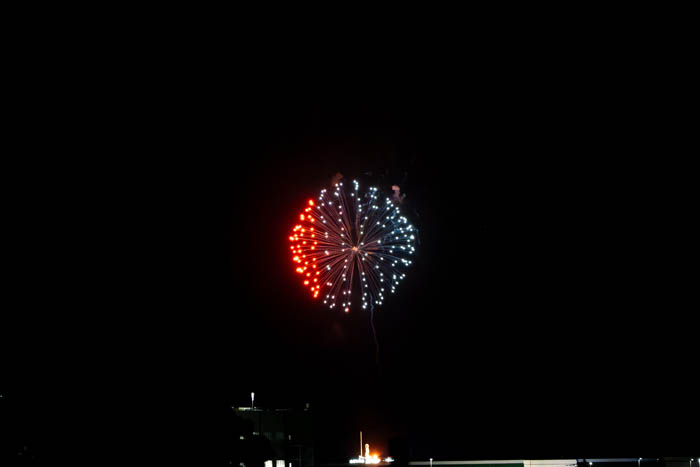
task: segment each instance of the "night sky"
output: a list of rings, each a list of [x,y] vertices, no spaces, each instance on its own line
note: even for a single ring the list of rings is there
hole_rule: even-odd
[[[217,302],[232,325],[214,345],[223,397],[234,405],[247,405],[252,390],[259,406],[288,407],[310,402],[318,418],[317,459],[344,460],[356,452],[358,430],[363,430],[367,440],[386,454],[390,438],[406,441],[415,457],[441,456],[495,458],[631,454],[668,434],[677,443],[686,438],[678,426],[692,388],[675,377],[689,371],[685,358],[693,347],[688,328],[681,327],[684,306],[678,300],[668,236],[684,235],[654,174],[633,157],[614,159],[604,137],[589,136],[600,120],[556,118],[556,109],[534,107],[512,100],[488,102],[467,99],[434,104],[394,101],[382,104],[290,111],[272,116],[254,135],[244,168],[233,161],[225,167],[234,176],[217,184],[217,210],[226,221],[220,232],[221,275],[217,277]],[[406,280],[375,316],[381,351],[381,374],[376,367],[368,313],[356,310],[348,316],[314,304],[293,277],[285,240],[299,210],[337,172],[377,184],[387,192],[397,182],[406,194],[407,214],[420,230],[419,252]]]
[[[195,431],[205,449],[219,450],[233,406],[247,406],[254,390],[258,407],[303,407],[308,401],[316,419],[316,461],[343,461],[356,454],[359,430],[380,453],[390,455],[390,446],[410,445],[415,458],[524,458],[656,455],[658,439],[685,446],[691,435],[682,427],[696,399],[691,381],[697,333],[688,316],[696,311],[686,300],[691,280],[682,272],[689,236],[682,169],[641,157],[640,149],[625,142],[644,138],[632,125],[598,109],[595,94],[548,98],[485,79],[467,89],[452,83],[449,91],[387,86],[369,95],[335,90],[311,99],[302,89],[255,93],[242,100],[202,90],[201,99],[166,104],[94,137],[110,156],[105,168],[90,168],[89,189],[72,189],[71,200],[90,200],[73,215],[60,210],[65,204],[52,199],[40,227],[21,230],[30,260],[24,261],[13,282],[24,299],[7,331],[14,364],[5,395],[21,402],[4,411],[24,426],[17,440],[34,440],[44,451],[82,449],[81,437],[59,444],[52,436],[74,417],[86,428],[109,426],[108,444],[118,450],[137,444],[111,435],[137,432],[185,447]],[[369,314],[358,309],[348,315],[315,303],[297,281],[286,240],[304,203],[329,184],[335,172],[388,192],[394,183],[407,195],[403,212],[419,230],[418,252],[405,280],[375,313],[382,368],[377,369]],[[108,178],[114,188],[105,202],[92,196]],[[80,268],[71,259],[76,244],[90,251]],[[45,212],[19,208],[25,221]],[[31,206],[42,205],[41,196],[30,190]],[[50,180],[53,166],[40,167],[41,176]],[[79,279],[68,279],[68,270],[80,269]],[[41,185],[25,170],[26,182]],[[171,438],[161,434],[170,429],[179,433]]]

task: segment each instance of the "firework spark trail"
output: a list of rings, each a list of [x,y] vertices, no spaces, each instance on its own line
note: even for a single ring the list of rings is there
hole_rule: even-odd
[[[381,202],[382,195],[374,186],[362,194],[359,190],[359,184],[353,180],[353,188],[347,189],[339,182],[332,193],[324,189],[316,200],[309,200],[308,205],[299,216],[301,222],[295,226],[289,239],[296,272],[302,275],[303,284],[309,288],[314,298],[318,298],[323,288],[324,303],[332,309],[339,304],[348,313],[353,305],[352,290],[356,280],[359,284],[362,308],[367,309],[368,301],[371,306],[383,304],[387,288],[394,294],[399,283],[405,276],[403,270],[411,264],[410,256],[415,252],[416,229],[400,214],[398,207],[387,197]]]
[[[372,329],[376,350],[375,359],[376,357],[376,363],[379,374],[381,374],[380,357],[379,343],[374,322],[374,305],[370,296],[370,321]]]

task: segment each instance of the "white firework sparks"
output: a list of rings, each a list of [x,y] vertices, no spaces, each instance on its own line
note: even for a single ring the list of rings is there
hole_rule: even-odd
[[[412,264],[412,257],[415,253],[417,231],[400,212],[399,208],[375,187],[361,194],[358,181],[352,181],[352,188],[345,188],[342,183],[337,183],[331,193],[324,189],[316,201],[309,200],[308,205],[299,216],[301,223],[295,226],[289,239],[293,260],[297,264],[296,272],[302,275],[304,285],[310,289],[313,297],[317,298],[322,294],[324,303],[331,308],[340,307],[348,313],[353,305],[352,292],[354,282],[359,281],[361,307],[365,309],[372,304],[380,305],[384,303],[386,293],[395,293],[398,285],[405,277],[404,270]]]

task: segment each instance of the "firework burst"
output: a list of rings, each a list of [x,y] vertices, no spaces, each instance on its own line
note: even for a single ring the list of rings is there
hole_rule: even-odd
[[[337,183],[333,191],[322,190],[318,198],[309,200],[289,238],[291,251],[296,271],[314,298],[320,298],[332,309],[339,305],[347,313],[357,301],[352,299],[353,284],[358,281],[362,308],[383,304],[386,293],[394,293],[400,281],[405,278],[404,270],[412,263],[411,258],[415,253],[416,230],[400,213],[399,208],[376,188],[360,193],[358,181],[352,181],[352,188],[345,188],[342,183]]]

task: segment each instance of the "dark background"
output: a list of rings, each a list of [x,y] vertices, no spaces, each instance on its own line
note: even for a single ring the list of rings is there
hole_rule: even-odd
[[[189,449],[202,456],[225,452],[231,406],[246,406],[253,390],[259,407],[300,407],[309,402],[317,420],[316,461],[343,461],[355,454],[358,431],[383,454],[449,458],[525,458],[657,455],[687,449],[691,434],[685,425],[696,409],[692,378],[695,352],[686,257],[690,242],[687,170],[664,156],[663,138],[640,123],[639,100],[609,82],[597,87],[509,78],[488,72],[468,81],[435,79],[426,82],[370,81],[369,91],[348,84],[320,87],[268,80],[196,88],[182,97],[158,80],[139,87],[140,100],[119,89],[105,103],[117,109],[108,121],[81,126],[79,150],[93,156],[81,161],[61,159],[41,163],[26,158],[11,174],[24,191],[15,204],[18,266],[11,282],[20,299],[5,328],[9,374],[3,403],[13,447],[31,444],[40,455],[127,452],[142,448],[163,456]],[[406,214],[421,232],[417,258],[398,291],[376,314],[382,369],[377,369],[368,313],[333,313],[309,299],[297,282],[285,241],[302,205],[329,183],[335,172],[373,182],[386,192],[397,182],[406,194]],[[44,134],[46,147],[67,145],[74,132]]]
[[[259,110],[241,126],[248,133],[233,146],[236,159],[214,166],[219,176],[211,179],[213,217],[222,221],[209,245],[206,278],[212,277],[212,307],[202,314],[212,321],[203,327],[207,360],[203,369],[222,403],[245,406],[254,390],[257,405],[272,407],[300,406],[309,401],[317,418],[317,460],[344,460],[355,453],[358,430],[383,453],[409,448],[413,457],[530,458],[556,456],[627,455],[651,449],[664,440],[682,447],[691,437],[684,425],[692,407],[693,341],[683,297],[687,281],[679,262],[688,234],[681,208],[685,188],[674,168],[628,141],[644,137],[631,121],[616,114],[609,97],[581,92],[560,99],[508,88],[497,81],[472,92],[398,92],[360,97],[334,92],[321,101],[292,100]],[[399,292],[376,315],[381,351],[381,373],[377,371],[368,314],[357,311],[348,316],[331,312],[309,300],[293,278],[284,241],[301,205],[325,186],[338,170],[349,179],[369,172],[385,191],[398,182],[407,196],[407,212],[420,230],[419,254]]]

